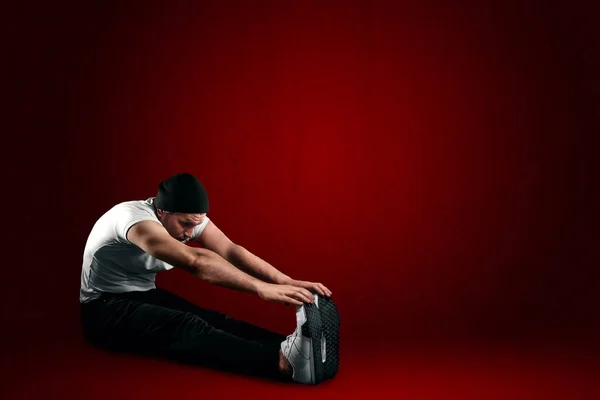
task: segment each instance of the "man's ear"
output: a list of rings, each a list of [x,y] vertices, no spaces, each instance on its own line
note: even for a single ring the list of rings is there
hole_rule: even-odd
[[[163,217],[163,216],[165,213],[165,211],[161,209],[157,209],[157,215],[161,217]]]

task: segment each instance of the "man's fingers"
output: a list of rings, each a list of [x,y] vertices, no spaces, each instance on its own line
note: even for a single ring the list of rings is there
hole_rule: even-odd
[[[307,290],[302,288],[296,287],[292,287],[289,292],[284,293],[288,296],[293,297],[303,302],[304,303],[312,303],[314,298],[312,294]]]
[[[301,301],[297,300],[289,295],[284,295],[284,296],[289,303],[297,305],[303,305],[303,303]]]
[[[302,288],[301,290],[303,295],[307,297],[309,303],[310,302],[314,302],[314,296],[309,290]]]
[[[304,289],[300,289],[294,292],[294,294],[304,302],[308,303],[312,303],[313,302],[312,298],[313,298],[312,294]]]
[[[310,299],[314,299],[314,297],[313,293],[312,293],[307,289],[303,289],[303,293],[307,295]]]
[[[321,284],[315,283],[311,283],[310,286],[310,290],[316,291],[319,295],[323,295],[325,294],[323,290],[320,285]]]
[[[323,289],[323,285],[319,284],[316,284],[315,287],[315,289],[320,295],[325,296],[326,294],[325,290]]]
[[[330,290],[322,284],[320,283],[318,283],[319,288],[324,292],[324,295],[331,296],[331,294],[332,294]]]
[[[286,290],[282,294],[288,297],[291,297],[300,301],[303,303],[314,303],[315,295],[308,289],[303,287],[295,286],[287,286]],[[312,290],[323,296],[328,295],[328,290],[321,284],[312,284],[310,288]]]
[[[331,292],[328,288],[321,284],[322,289],[325,293],[327,296],[331,296]]]

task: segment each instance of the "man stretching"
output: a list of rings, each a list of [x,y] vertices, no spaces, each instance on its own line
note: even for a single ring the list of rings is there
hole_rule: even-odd
[[[212,284],[257,295],[263,300],[300,306],[315,301],[311,291],[330,297],[331,291],[322,284],[292,279],[241,246],[234,243],[208,218],[208,196],[202,184],[192,175],[185,173],[175,175],[160,183],[156,197],[117,204],[98,219],[91,230],[84,250],[80,289],[81,321],[85,338],[99,348],[145,354],[237,371],[271,376],[281,380],[290,380],[294,370],[306,371],[306,364],[313,361],[288,344],[304,340],[300,329],[286,336],[243,321],[233,319],[217,311],[203,309],[182,298],[155,285],[155,273],[180,267],[194,276]],[[310,377],[297,372],[292,380],[302,383],[310,383]],[[202,248],[186,246],[188,240],[196,241]]]

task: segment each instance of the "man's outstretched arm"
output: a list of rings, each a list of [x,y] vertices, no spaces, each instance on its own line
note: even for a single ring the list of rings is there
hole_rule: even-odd
[[[202,233],[196,241],[205,248],[213,251],[244,272],[265,282],[283,285],[290,285],[316,291],[318,294],[330,296],[332,292],[320,283],[295,280],[283,273],[267,262],[249,251],[243,247],[234,243],[210,220]]]
[[[274,285],[266,283],[240,270],[211,250],[190,247],[172,238],[159,223],[152,221],[141,221],[130,228],[127,234],[128,240],[156,258],[187,271],[197,277],[209,283],[236,290],[259,295],[263,300],[302,305],[305,302],[312,302],[313,296],[307,290],[289,285]]]

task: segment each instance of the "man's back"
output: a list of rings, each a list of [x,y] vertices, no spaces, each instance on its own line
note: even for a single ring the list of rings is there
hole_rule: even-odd
[[[101,292],[108,292],[119,293],[129,291],[149,290],[155,288],[154,278],[157,272],[171,269],[174,267],[155,258],[127,240],[127,232],[132,225],[143,220],[149,220],[159,222],[152,207],[153,197],[143,201],[130,201],[117,204],[98,219],[91,231],[84,250],[81,280],[80,297],[80,302],[87,302],[99,296]]]

